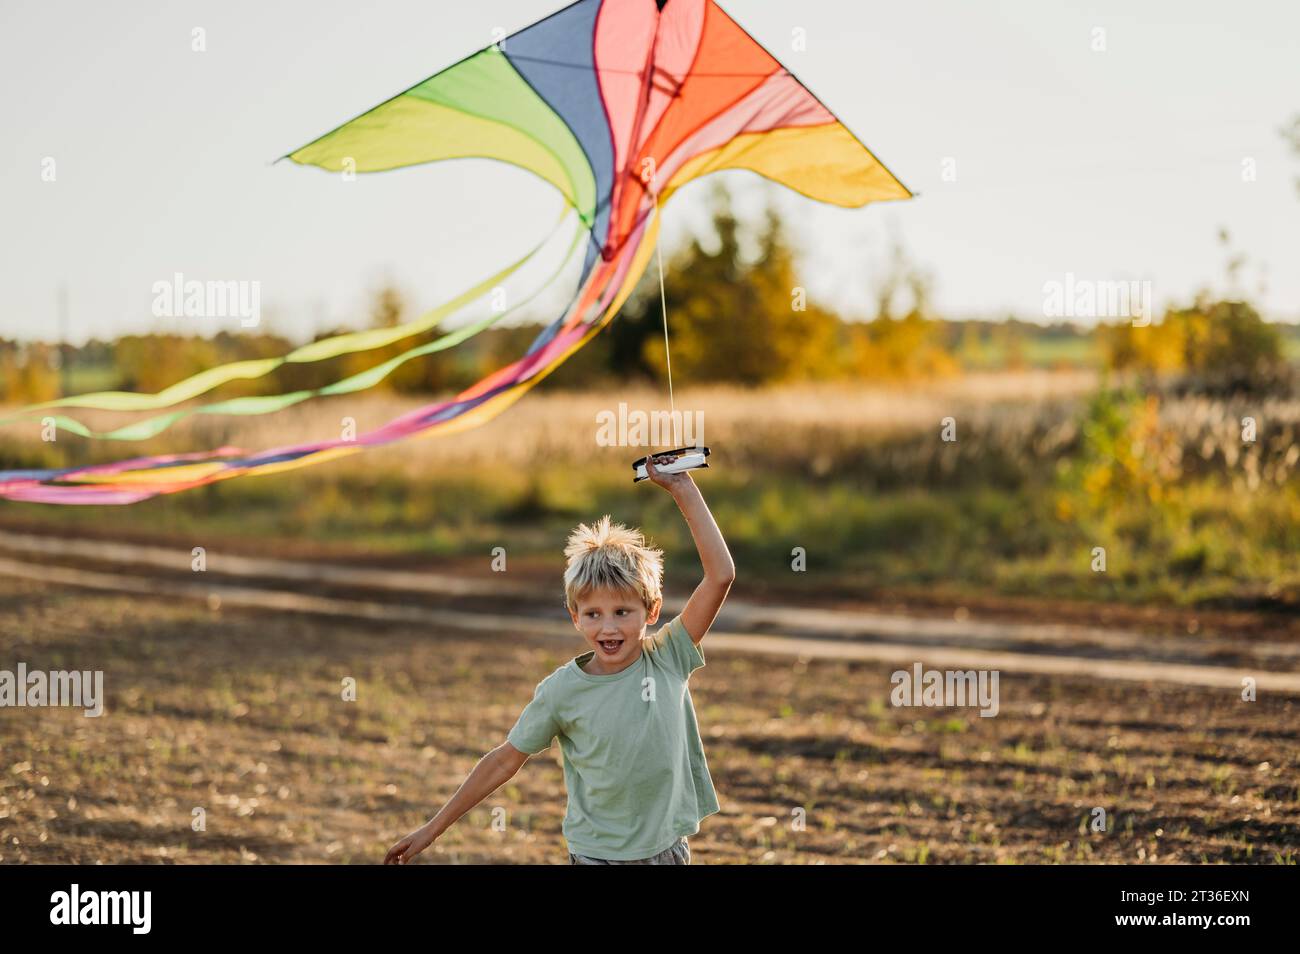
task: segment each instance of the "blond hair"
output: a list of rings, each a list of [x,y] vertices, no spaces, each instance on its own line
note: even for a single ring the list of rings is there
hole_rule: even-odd
[[[564,575],[566,603],[571,612],[576,612],[578,598],[598,589],[634,590],[648,610],[662,597],[662,550],[649,547],[641,531],[610,522],[610,517],[606,515],[591,525],[581,524],[570,534],[564,553],[568,561]]]

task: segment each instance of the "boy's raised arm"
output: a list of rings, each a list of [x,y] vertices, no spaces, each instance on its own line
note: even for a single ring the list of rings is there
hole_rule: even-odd
[[[652,458],[647,460],[646,469],[650,480],[670,492],[685,517],[700,556],[704,577],[691,596],[681,614],[683,624],[694,643],[699,643],[713,623],[735,578],[735,566],[724,539],[699,489],[688,472],[676,474],[664,474],[656,470]]]

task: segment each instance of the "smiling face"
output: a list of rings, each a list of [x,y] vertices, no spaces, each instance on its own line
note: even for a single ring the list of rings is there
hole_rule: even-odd
[[[577,598],[577,611],[569,610],[573,620],[594,654],[583,670],[593,674],[607,674],[623,670],[639,657],[646,626],[657,621],[662,602],[656,602],[649,611],[634,590],[596,589]]]

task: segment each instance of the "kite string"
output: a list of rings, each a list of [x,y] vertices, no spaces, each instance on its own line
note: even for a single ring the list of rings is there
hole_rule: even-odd
[[[660,222],[660,227],[656,236],[656,255],[658,263],[659,280],[661,295],[661,307],[663,322],[668,383],[670,402],[670,420],[674,422],[674,442],[680,444],[680,435],[677,431],[674,398],[673,393],[668,328],[664,274],[662,259],[662,230]],[[654,213],[657,220],[661,213],[657,184],[657,169],[656,175],[652,177],[651,184],[654,189]]]
[[[670,405],[670,420],[674,422],[674,443],[680,443],[681,436],[677,428],[671,376],[671,363],[668,340],[666,300],[661,242],[662,229],[659,228],[655,242],[661,293],[661,307],[663,319]],[[632,138],[632,143],[640,143],[642,126],[650,100],[651,89],[654,85],[655,59],[659,34],[656,28],[645,67],[641,74],[644,78],[642,99],[637,111]],[[649,183],[654,199],[653,213],[657,222],[661,213],[659,205],[659,192],[657,180],[659,171],[655,157],[649,156],[650,174]],[[633,156],[629,155],[628,172],[634,160]],[[644,173],[640,180],[645,186]]]

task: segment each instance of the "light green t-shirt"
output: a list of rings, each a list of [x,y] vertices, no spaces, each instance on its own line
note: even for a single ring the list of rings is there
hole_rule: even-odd
[[[703,818],[719,810],[687,684],[690,674],[706,662],[678,616],[652,636],[642,639],[640,657],[620,673],[593,676],[578,667],[594,656],[591,650],[569,661],[540,682],[506,740],[521,752],[532,754],[545,750],[559,736],[568,801],[562,830],[571,852],[609,860],[645,859],[668,848],[682,836],[695,835]]]

